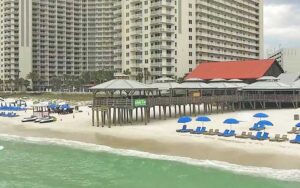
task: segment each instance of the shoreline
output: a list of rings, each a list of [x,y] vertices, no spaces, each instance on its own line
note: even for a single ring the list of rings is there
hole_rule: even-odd
[[[238,165],[258,167],[266,167],[276,169],[282,169],[286,170],[291,169],[300,169],[299,155],[290,154],[276,153],[273,151],[264,151],[257,152],[249,151],[234,147],[227,146],[226,144],[216,147],[209,143],[175,142],[166,140],[160,141],[148,138],[146,139],[130,138],[126,138],[99,133],[100,132],[94,133],[88,132],[84,133],[68,131],[62,131],[45,128],[40,128],[20,129],[16,127],[12,128],[16,130],[8,130],[4,133],[3,132],[2,126],[0,126],[1,133],[6,134],[14,136],[43,138],[58,139],[81,142],[89,144],[93,144],[106,146],[118,149],[134,150],[144,152],[161,155],[192,158],[198,160],[209,160],[225,162]]]
[[[228,138],[222,138],[214,136],[193,135],[176,133],[175,128],[179,126],[175,124],[176,120],[155,121],[147,126],[142,125],[126,126],[121,126],[109,128],[94,127],[90,126],[91,122],[91,117],[86,115],[89,109],[85,109],[85,113],[81,113],[75,114],[76,118],[73,119],[72,115],[61,116],[57,116],[58,121],[50,124],[21,123],[20,118],[28,116],[28,113],[24,113],[19,117],[15,119],[10,119],[0,118],[0,134],[14,135],[24,137],[31,137],[52,138],[68,140],[107,146],[118,149],[125,149],[146,152],[161,155],[184,157],[200,160],[208,160],[225,162],[238,165],[258,167],[266,167],[274,169],[300,169],[300,145],[296,145],[288,143],[271,143],[268,141],[257,141]],[[221,116],[220,114],[213,117]]]

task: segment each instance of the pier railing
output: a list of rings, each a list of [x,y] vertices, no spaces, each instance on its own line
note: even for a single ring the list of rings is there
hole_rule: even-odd
[[[245,94],[243,95],[226,95],[212,96],[190,97],[183,96],[177,97],[151,97],[145,98],[147,106],[153,107],[154,106],[165,106],[176,105],[195,104],[199,104],[208,103],[212,104],[217,103],[226,103],[249,102],[264,102],[275,103],[279,102],[284,103],[294,103],[300,101],[300,96],[291,94],[266,94],[262,95],[258,94]],[[108,98],[98,97],[94,99],[94,106],[122,107],[126,108],[130,107],[134,107],[134,99],[128,98]]]
[[[230,102],[233,103],[241,101],[241,97],[236,95],[229,96],[227,95],[221,95],[219,96],[212,96],[190,97],[183,96],[177,97],[152,97],[146,98],[145,97],[147,106],[153,107],[154,106],[162,106],[179,105],[192,104],[213,103],[226,103]],[[106,98],[98,97],[94,99],[94,106],[101,106],[120,107],[134,107],[134,100],[136,99],[126,98]]]
[[[256,94],[246,94],[248,95],[243,95],[242,100],[242,101],[247,102],[275,102],[273,103],[280,102],[284,103],[287,102],[295,102],[299,101],[300,98],[299,95],[287,94],[266,94],[262,95]]]

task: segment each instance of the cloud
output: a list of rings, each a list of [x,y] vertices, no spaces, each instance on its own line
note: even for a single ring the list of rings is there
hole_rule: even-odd
[[[280,48],[300,48],[300,0],[266,0],[264,7],[264,30],[265,46],[265,50],[272,50]]]

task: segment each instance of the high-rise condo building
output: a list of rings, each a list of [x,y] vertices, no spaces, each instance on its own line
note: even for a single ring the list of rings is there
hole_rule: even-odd
[[[126,72],[133,79],[148,81],[164,76],[168,76],[177,78],[182,77],[189,72],[199,63],[209,61],[225,61],[249,59],[257,59],[263,56],[263,13],[263,0],[258,0],[0,0],[1,30],[0,79],[5,81],[21,77],[25,78],[31,71],[38,74],[40,79],[36,84],[43,88],[50,87],[53,76],[72,75],[79,76],[83,71],[106,70],[114,70],[118,72]]]

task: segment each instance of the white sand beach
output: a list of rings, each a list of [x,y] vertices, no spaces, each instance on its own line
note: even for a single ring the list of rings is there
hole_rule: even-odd
[[[56,122],[46,124],[32,123],[34,122],[24,123],[20,122],[23,118],[32,115],[32,111],[22,112],[16,112],[20,117],[11,118],[0,117],[0,134],[6,134],[23,136],[65,139],[105,145],[117,148],[130,149],[168,155],[189,157],[197,159],[208,160],[215,160],[244,165],[269,167],[281,169],[300,169],[300,145],[294,144],[287,142],[280,143],[267,141],[257,141],[248,139],[226,138],[215,136],[196,135],[177,133],[175,130],[183,127],[177,123],[177,119],[157,120],[153,120],[147,125],[141,122],[140,125],[130,125],[106,127],[91,127],[91,110],[87,107],[79,107],[84,112],[77,112],[73,114],[65,115],[53,115],[58,118]],[[258,119],[251,117],[257,112],[263,112],[271,116],[267,119],[274,123],[274,126],[266,128],[266,132],[269,132],[272,138],[276,134],[286,134],[299,121],[294,121],[294,114],[300,114],[300,109],[284,109],[280,110],[269,110],[247,111],[208,115],[213,121],[204,124],[208,129],[213,128],[222,131],[230,127],[222,122],[227,118],[235,118],[243,122],[237,125],[233,125],[233,129],[239,134],[243,131],[247,131]],[[187,124],[189,128],[195,128],[202,125],[200,122],[193,121]],[[295,135],[288,134],[289,139],[294,139]]]

